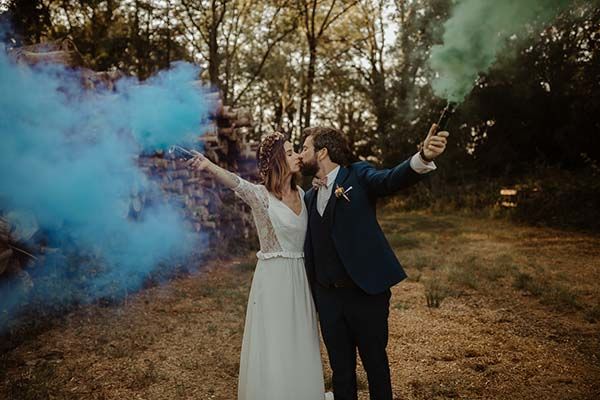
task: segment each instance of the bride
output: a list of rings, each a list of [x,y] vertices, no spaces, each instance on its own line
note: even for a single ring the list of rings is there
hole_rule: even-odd
[[[275,132],[265,137],[261,142],[257,153],[259,171],[263,182],[259,185],[251,183],[216,165],[199,153],[189,162],[192,167],[208,172],[221,184],[231,189],[250,206],[257,229],[260,243],[260,250],[257,254],[258,260],[249,295],[240,361],[238,400],[320,400],[333,398],[331,392],[325,395],[316,314],[304,266],[303,246],[307,227],[307,210],[303,199],[304,193],[297,183],[302,160],[282,133]]]

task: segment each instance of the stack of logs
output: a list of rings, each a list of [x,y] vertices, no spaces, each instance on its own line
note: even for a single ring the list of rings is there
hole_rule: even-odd
[[[0,217],[0,277],[8,269],[14,253],[12,249],[9,244],[10,238],[10,224],[4,217]]]
[[[158,177],[160,185],[168,199],[180,204],[185,210],[193,229],[197,232],[207,233],[212,242],[210,247],[219,251],[251,236],[253,221],[245,205],[239,201],[234,201],[231,191],[219,186],[206,174],[190,169],[186,162],[168,153],[159,152],[151,156],[140,156],[139,166],[151,177]],[[257,173],[255,166],[256,145],[246,140],[248,134],[252,128],[252,121],[249,116],[241,111],[226,106],[217,108],[211,128],[198,138],[199,142],[197,147],[211,160],[224,168],[238,173],[247,179],[255,180]],[[136,216],[143,211],[144,203],[151,201],[142,193],[134,193],[132,197],[131,215]]]
[[[125,75],[120,70],[102,71],[94,71],[88,68],[83,67],[83,58],[72,41],[67,38],[62,40],[9,49],[8,52],[9,56],[16,62],[23,65],[33,65],[41,63],[54,63],[62,64],[71,68],[75,68],[80,72],[81,82],[84,88],[92,90],[100,87],[104,87],[112,90],[116,81]]]
[[[37,257],[25,249],[31,247],[30,245],[25,245],[36,233],[35,223],[30,225],[34,227],[25,230],[12,226],[4,213],[0,217],[0,278],[5,277],[18,278],[22,288],[27,290],[33,287],[33,282],[25,267],[32,265],[32,261],[37,260]]]
[[[153,180],[157,181],[166,200],[175,202],[184,208],[191,229],[206,234],[212,255],[231,254],[231,249],[245,241],[249,243],[256,242],[250,213],[246,206],[233,196],[232,192],[219,187],[205,174],[192,170],[181,160],[175,159],[169,153],[159,152],[152,155],[139,155],[139,165]],[[217,105],[208,132],[199,132],[197,148],[218,164],[251,180],[255,180],[257,173],[255,165],[256,145],[246,139],[254,128],[250,115],[240,110],[221,105],[218,94],[212,94]],[[60,249],[45,249],[43,242],[35,240],[36,236],[43,237],[34,217],[25,235],[22,229],[10,224],[10,210],[2,210],[0,204],[0,280],[9,277],[18,277],[25,288],[34,285],[27,271],[45,251],[60,251]],[[112,90],[117,79],[124,75],[118,71],[97,72],[82,67],[82,58],[75,46],[69,39],[62,41],[11,49],[7,52],[19,63],[30,65],[42,62],[61,63],[79,70],[83,86],[92,91],[101,87]],[[144,206],[154,201],[145,194],[132,190],[129,217],[134,219],[143,214]],[[191,84],[202,86],[202,82],[198,81]]]

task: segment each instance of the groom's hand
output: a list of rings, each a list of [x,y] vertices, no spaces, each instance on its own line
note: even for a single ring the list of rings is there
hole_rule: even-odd
[[[437,132],[438,126],[434,123],[431,127],[421,149],[420,154],[424,161],[428,162],[432,161],[444,152],[447,143],[447,139],[449,136],[449,132],[445,131]]]

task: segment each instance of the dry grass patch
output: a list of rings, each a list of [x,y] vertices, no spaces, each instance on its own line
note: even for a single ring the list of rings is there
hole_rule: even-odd
[[[393,288],[389,318],[390,334],[388,348],[395,398],[418,400],[459,398],[470,399],[588,399],[600,397],[600,304],[597,299],[600,292],[600,239],[573,233],[512,225],[505,222],[454,215],[402,214],[382,209],[381,222],[410,278]],[[149,289],[131,297],[124,305],[109,307],[90,306],[68,315],[64,321],[0,357],[0,399],[94,399],[111,400],[134,399],[160,400],[167,399],[235,400],[246,302],[255,263],[253,258],[237,262],[215,263],[209,273],[175,280],[164,286]],[[366,373],[358,363],[359,400],[368,400]],[[331,375],[326,353],[322,347],[326,386],[330,387]]]

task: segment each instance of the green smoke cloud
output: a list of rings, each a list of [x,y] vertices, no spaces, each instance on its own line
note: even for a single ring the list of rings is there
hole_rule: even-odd
[[[430,65],[437,75],[432,84],[434,92],[437,96],[459,104],[472,89],[479,74],[487,72],[496,60],[496,56],[506,44],[508,38],[515,34],[520,34],[525,31],[527,24],[533,22],[549,22],[568,6],[575,2],[571,0],[457,0],[450,18],[444,25],[443,45],[432,46]]]

